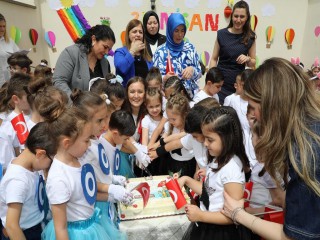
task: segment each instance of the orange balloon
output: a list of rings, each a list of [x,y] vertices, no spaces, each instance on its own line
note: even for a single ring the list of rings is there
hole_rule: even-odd
[[[285,33],[285,38],[288,45],[292,45],[293,40],[294,40],[295,35],[295,31],[291,28],[289,29],[287,29]]]
[[[125,45],[125,31],[122,31],[121,34],[120,38],[121,37],[122,44]]]

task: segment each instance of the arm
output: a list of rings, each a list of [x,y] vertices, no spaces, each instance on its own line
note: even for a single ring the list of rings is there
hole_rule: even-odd
[[[219,55],[220,47],[218,42],[216,39],[212,55],[210,61],[209,65],[209,69],[213,67],[216,67],[217,65]]]
[[[134,63],[134,59],[132,54],[128,51],[126,47],[122,47],[124,48],[117,49],[115,52],[114,58],[114,62],[117,73],[120,73],[120,75],[126,75]]]
[[[241,210],[236,214],[235,219],[236,221],[251,230],[255,233],[267,240],[291,240],[283,233],[283,225],[272,222],[266,221],[259,218],[250,214],[243,210]],[[231,219],[232,212],[237,208],[243,206],[243,199],[239,200],[233,199],[228,193],[224,192],[224,196],[225,200],[223,209],[220,211]]]
[[[22,240],[26,239],[21,228],[19,224],[22,207],[22,203],[9,203],[8,205],[8,209],[6,217],[6,224],[5,228],[10,239],[15,240]]]
[[[149,129],[148,128],[144,128],[143,126],[142,131],[142,145],[143,145],[147,146],[148,144],[148,135]]]
[[[272,200],[272,204],[277,205],[275,206],[279,206],[283,208],[285,207],[285,191],[280,187],[276,187],[278,188],[270,189],[269,190]]]
[[[249,59],[246,63],[248,67],[255,68],[256,62],[256,42],[255,39],[250,49],[249,48],[249,52],[248,54],[250,61]]]
[[[56,238],[58,240],[67,240],[69,239],[67,227],[67,210],[66,212],[67,204],[65,203],[61,203],[63,204],[53,204],[51,205],[53,220]]]
[[[203,194],[202,193],[202,182],[197,181],[191,178],[192,177],[185,176],[183,176],[179,178],[178,181],[181,188],[185,185],[186,185],[196,193],[199,195]]]
[[[149,148],[154,144],[159,136],[163,130],[164,126],[167,121],[167,118],[162,117],[162,118],[159,124],[156,128],[152,134],[152,135],[149,142],[148,147]]]

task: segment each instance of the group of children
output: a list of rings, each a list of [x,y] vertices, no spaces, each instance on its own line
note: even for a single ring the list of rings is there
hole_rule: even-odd
[[[9,63],[12,74],[11,79],[2,86],[0,98],[0,160],[2,177],[0,188],[0,214],[2,225],[2,239],[127,239],[126,235],[119,230],[119,221],[116,203],[122,202],[128,205],[133,204],[133,195],[125,187],[129,178],[151,175],[171,175],[178,178],[180,186],[187,186],[201,197],[198,205],[187,205],[185,208],[188,219],[192,222],[183,239],[247,239],[255,237],[243,227],[236,227],[231,220],[219,212],[223,206],[223,191],[236,199],[243,198],[244,184],[251,179],[253,186],[251,197],[252,203],[248,206],[247,211],[263,215],[265,205],[271,202],[275,205],[283,207],[284,197],[284,190],[275,183],[259,161],[254,151],[254,146],[259,139],[259,126],[243,92],[243,84],[254,70],[248,69],[238,76],[235,84],[236,92],[225,99],[224,106],[220,106],[218,94],[223,84],[223,76],[216,67],[209,69],[206,75],[204,88],[191,99],[179,78],[173,75],[163,83],[158,68],[152,68],[145,80],[139,77],[131,78],[124,89],[121,77],[109,74],[104,78],[92,79],[89,84],[89,91],[74,90],[70,96],[53,86],[51,80],[51,69],[44,63],[39,65],[31,77],[27,57],[13,54]],[[10,121],[20,114],[23,114],[29,134],[26,143],[20,143]]]

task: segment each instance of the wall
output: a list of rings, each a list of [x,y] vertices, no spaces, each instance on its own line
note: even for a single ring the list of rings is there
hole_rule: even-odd
[[[257,56],[260,62],[267,58],[274,56],[288,58],[300,56],[302,61],[308,67],[312,64],[313,60],[316,55],[320,56],[319,47],[320,35],[317,39],[314,34],[314,29],[316,25],[320,25],[318,14],[320,7],[320,2],[316,0],[303,1],[299,0],[271,0],[267,1],[261,0],[248,0],[250,5],[251,13],[258,17],[258,22],[256,30],[257,36]],[[23,38],[19,44],[21,48],[30,48],[31,44],[28,38],[28,31],[30,27],[36,28],[39,33],[39,38],[37,46],[37,54],[30,52],[30,56],[36,63],[42,58],[47,58],[52,66],[54,66],[60,52],[67,46],[73,43],[70,37],[56,11],[51,8],[49,4],[59,0],[41,0],[36,2],[37,9],[26,8],[0,1],[0,12],[4,14],[7,18],[8,26],[14,25],[19,26],[22,30]],[[205,24],[206,14],[212,14],[214,20],[218,13],[218,29],[226,27],[230,20],[224,17],[224,9],[228,1],[220,0],[156,0],[156,10],[158,14],[179,11],[187,15],[186,19],[191,23],[196,14],[200,14],[200,19],[202,23],[203,31],[200,31],[199,25],[194,25],[192,31],[187,32],[186,37],[193,43],[200,54],[206,51],[211,54],[216,36],[216,31],[211,31],[210,25],[205,32]],[[125,30],[126,25],[129,20],[133,18],[136,11],[139,15],[138,19],[142,20],[143,12],[150,10],[150,2],[147,0],[131,0],[127,1],[123,0],[81,0],[82,4],[87,4],[87,6],[81,6],[81,10],[91,26],[101,23],[100,17],[109,17],[111,20],[111,26],[115,33],[117,41],[114,47],[116,49],[122,45],[120,37],[121,32]],[[43,39],[44,32],[51,30],[56,34],[56,44],[57,52],[53,53]],[[293,28],[296,34],[292,49],[287,49],[284,35],[286,28]],[[274,41],[269,49],[266,48],[266,27],[272,25],[275,29]],[[263,16],[263,10],[269,5],[275,6],[275,12],[273,16]],[[216,8],[208,8],[208,1],[215,2],[220,6]],[[112,3],[119,3],[119,5],[106,7],[105,2]],[[163,29],[159,31],[165,34],[165,24]],[[129,6],[134,3],[141,6]],[[193,5],[192,9],[189,5]],[[170,5],[166,7],[165,4]]]

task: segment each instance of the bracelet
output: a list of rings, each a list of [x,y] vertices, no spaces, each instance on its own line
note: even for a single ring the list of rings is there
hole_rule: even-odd
[[[231,214],[231,218],[235,225],[239,225],[239,224],[236,220],[236,215],[237,215],[239,211],[243,210],[243,207],[237,207],[237,208],[233,210]]]
[[[254,233],[255,235],[255,232],[253,230],[253,226],[256,220],[260,218],[256,217],[255,217],[252,222],[250,228],[253,234]]]
[[[167,143],[164,142],[164,138],[162,136],[159,141],[161,146],[163,146]]]

